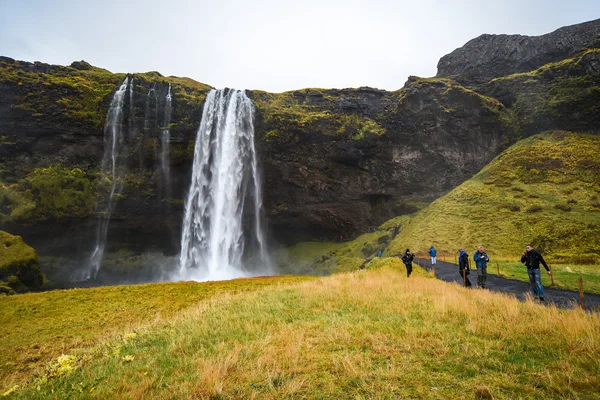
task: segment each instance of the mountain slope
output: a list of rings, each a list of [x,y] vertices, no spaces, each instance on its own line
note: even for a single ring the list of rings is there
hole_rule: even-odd
[[[600,262],[600,164],[600,137],[566,132],[549,132],[525,139],[510,147],[476,175],[430,205],[413,218],[388,247],[387,254],[401,253],[407,247],[424,253],[432,243],[442,250],[454,253],[460,247],[474,249],[479,245],[484,245],[489,253],[499,258],[514,259],[522,250],[526,243],[532,242],[538,249],[551,256],[554,260],[591,264]]]

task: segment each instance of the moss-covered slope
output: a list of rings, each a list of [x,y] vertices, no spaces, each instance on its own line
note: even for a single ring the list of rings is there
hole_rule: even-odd
[[[489,253],[499,258],[514,259],[522,250],[526,243],[534,243],[538,249],[551,256],[553,260],[592,264],[600,262],[600,164],[597,155],[600,151],[600,136],[562,132],[551,132],[534,136],[519,142],[508,149],[476,175],[430,205],[413,218],[388,247],[388,254],[400,253],[407,247],[424,254],[431,244],[444,251],[454,252],[460,247],[471,249],[483,244]]]
[[[35,250],[26,244],[20,236],[14,236],[4,231],[0,231],[0,286],[1,292],[24,291],[34,288],[39,288],[43,282],[43,274],[41,273],[39,259]]]

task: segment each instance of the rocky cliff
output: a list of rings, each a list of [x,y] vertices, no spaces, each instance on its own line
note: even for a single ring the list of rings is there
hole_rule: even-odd
[[[463,46],[442,57],[438,63],[437,77],[449,77],[468,85],[485,83],[495,78],[521,72],[531,71],[551,62],[555,62],[572,57],[583,50],[599,46],[600,40],[600,19],[588,22],[560,28],[551,33],[538,36],[510,35],[496,35],[484,34],[468,42]]]
[[[264,185],[264,204],[271,237],[280,244],[321,237],[353,236],[397,215],[410,213],[465,181],[518,139],[545,130],[596,131],[600,113],[598,43],[591,39],[599,21],[561,29],[562,51],[529,52],[517,67],[510,63],[500,66],[489,42],[476,39],[468,44],[469,52],[489,55],[471,63],[460,49],[440,60],[440,75],[457,77],[409,78],[402,90],[391,92],[369,88],[335,90],[307,89],[276,94],[259,91],[247,92],[255,106],[256,141]],[[100,167],[104,145],[103,127],[112,95],[126,77],[78,61],[67,67],[0,59],[0,228],[22,236],[43,256],[64,255],[81,260],[90,255],[99,209],[97,202],[107,191],[107,179]],[[204,99],[211,87],[185,78],[165,77],[155,72],[127,75],[134,82],[124,104],[124,180],[109,227],[109,251],[158,251],[167,254],[177,254],[184,196],[189,185],[194,143]],[[160,158],[163,150],[159,135],[167,128],[170,132],[168,155],[171,178],[166,188]],[[165,120],[166,96],[170,86],[172,93],[172,116]],[[498,44],[498,55],[511,46]],[[485,68],[492,61],[497,69]]]

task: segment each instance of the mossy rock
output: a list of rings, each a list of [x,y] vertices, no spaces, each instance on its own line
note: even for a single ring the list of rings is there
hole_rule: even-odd
[[[31,289],[39,288],[43,282],[43,275],[41,271],[38,255],[34,249],[26,244],[20,236],[15,236],[0,230],[0,281],[8,282],[7,285],[19,292],[25,291]]]

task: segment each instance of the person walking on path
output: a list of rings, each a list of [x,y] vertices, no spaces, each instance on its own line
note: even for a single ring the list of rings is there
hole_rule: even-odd
[[[407,273],[407,277],[409,277],[412,272],[412,264],[414,257],[413,253],[412,255],[409,249],[408,250],[407,248],[405,253],[401,258],[406,267]]]
[[[474,253],[473,258],[476,264],[477,271],[478,277],[478,286],[481,288],[486,288],[487,276],[487,264],[489,261],[489,257],[484,250],[484,246],[479,246],[478,251]]]
[[[543,265],[549,276],[551,272],[547,264],[542,255],[535,250],[532,244],[528,244],[526,247],[526,252],[522,253],[521,258],[521,262],[524,263],[527,268],[529,278],[532,290],[535,296],[542,302],[544,301],[544,290],[541,282],[540,263]]]
[[[459,262],[459,272],[461,276],[466,287],[471,287],[472,285],[469,279],[466,275],[470,275],[469,258],[467,252],[462,248],[460,248],[459,251],[458,264]]]
[[[429,254],[431,258],[431,261],[432,269],[435,264],[436,266],[436,256],[437,254],[435,249],[433,245],[432,245],[429,250]]]

